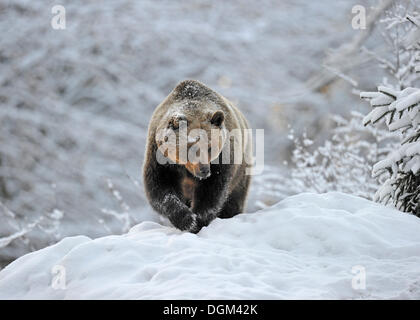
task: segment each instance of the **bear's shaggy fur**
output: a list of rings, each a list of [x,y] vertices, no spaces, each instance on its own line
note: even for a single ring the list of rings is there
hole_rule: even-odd
[[[163,155],[170,159],[169,163],[162,164],[157,161],[157,155],[163,156],[159,147],[168,140],[160,133],[170,127],[178,131],[178,121],[185,121],[188,131],[199,128],[209,133],[210,140],[210,129],[217,129],[230,131],[234,129],[248,129],[248,123],[240,111],[228,100],[198,81],[192,80],[185,80],[178,84],[175,88],[156,109],[149,124],[148,135],[143,170],[144,185],[147,197],[152,207],[159,213],[167,217],[176,228],[196,233],[204,226],[206,226],[216,217],[229,218],[243,211],[250,183],[250,175],[246,173],[246,169],[250,167],[243,159],[240,164],[233,164],[233,137],[222,139],[215,143],[209,145],[209,163],[200,165],[189,162],[181,163],[178,153],[178,142],[176,146],[176,156]],[[244,157],[252,157],[252,144],[244,137],[242,151]],[[222,153],[225,148],[230,148],[230,156],[231,160],[229,164],[222,164]]]

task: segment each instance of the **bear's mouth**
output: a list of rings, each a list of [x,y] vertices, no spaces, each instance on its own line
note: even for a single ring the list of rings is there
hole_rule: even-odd
[[[195,177],[201,180],[204,179],[208,178],[211,174],[210,168],[210,164],[194,163],[196,164],[190,163],[192,162],[187,162],[187,164],[185,166],[188,171]]]

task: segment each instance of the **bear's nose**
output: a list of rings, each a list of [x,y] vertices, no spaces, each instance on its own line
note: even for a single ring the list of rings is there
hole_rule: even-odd
[[[208,178],[210,175],[210,165],[206,164],[199,164],[199,171],[197,175],[197,176],[202,179]]]

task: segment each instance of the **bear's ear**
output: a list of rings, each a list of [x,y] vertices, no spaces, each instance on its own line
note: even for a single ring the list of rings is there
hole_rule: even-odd
[[[216,111],[212,116],[211,123],[216,126],[221,126],[224,120],[224,115],[223,111],[219,110],[220,111]]]

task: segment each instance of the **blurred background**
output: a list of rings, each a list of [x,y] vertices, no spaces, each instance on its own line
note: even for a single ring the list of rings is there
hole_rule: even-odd
[[[171,1],[88,1],[84,0],[60,1],[0,0],[0,266],[27,252],[44,247],[66,236],[82,234],[94,237],[125,232],[133,225],[145,220],[159,221],[159,217],[149,208],[144,196],[141,173],[148,123],[154,109],[181,79],[198,79],[238,105],[254,128],[265,129],[265,172],[254,178],[247,211],[252,212],[298,191],[288,186],[294,142],[289,135],[299,136],[305,133],[318,144],[328,137],[334,124],[329,115],[338,114],[345,118],[354,110],[367,114],[369,107],[358,99],[359,90],[373,90],[383,74],[369,64],[370,56],[359,54],[361,46],[377,45],[377,36],[368,22],[368,30],[352,29],[353,5],[365,5],[367,15],[374,14],[380,1],[347,1],[327,0],[201,1],[193,0]],[[54,30],[51,26],[51,8],[58,3],[66,8],[66,30]]]

